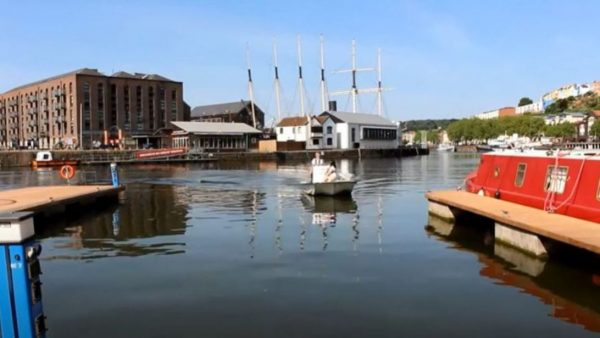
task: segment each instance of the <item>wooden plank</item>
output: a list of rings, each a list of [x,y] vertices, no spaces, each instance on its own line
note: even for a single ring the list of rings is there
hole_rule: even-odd
[[[42,211],[47,208],[59,205],[64,205],[95,198],[117,194],[124,187],[115,187],[107,185],[78,185],[74,186],[48,186],[32,187],[0,191],[0,213],[6,212],[25,211]]]
[[[513,203],[462,191],[436,191],[426,193],[426,198],[430,201],[450,206],[489,218],[501,223],[558,241],[596,253],[600,255],[600,224],[563,215],[549,213],[545,211]]]

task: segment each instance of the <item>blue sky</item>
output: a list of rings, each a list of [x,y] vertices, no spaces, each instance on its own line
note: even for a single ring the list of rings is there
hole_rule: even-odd
[[[249,43],[257,101],[272,119],[276,115],[273,90],[272,41],[277,40],[286,114],[298,113],[296,35],[302,35],[305,80],[312,111],[317,113],[319,105],[319,35],[323,33],[326,43],[326,59],[328,86],[331,91],[347,89],[350,85],[350,76],[332,72],[351,65],[350,52],[352,38],[357,40],[359,66],[375,66],[377,47],[382,48],[384,85],[393,89],[385,94],[386,115],[395,120],[461,117],[503,106],[515,105],[521,96],[539,97],[546,91],[565,84],[600,79],[600,27],[597,23],[600,1],[440,1],[157,1],[149,0],[141,1],[2,1],[0,72],[0,93],[24,83],[84,67],[96,68],[105,73],[121,70],[132,72],[157,73],[184,83],[184,98],[191,106],[239,100],[247,97],[245,50]],[[360,110],[375,111],[375,96],[360,96]],[[375,84],[375,74],[364,73],[359,76],[358,87],[369,87]],[[351,109],[347,97],[338,97],[338,109]]]

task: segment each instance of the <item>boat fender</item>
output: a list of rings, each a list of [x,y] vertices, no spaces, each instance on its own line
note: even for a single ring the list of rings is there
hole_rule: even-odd
[[[500,197],[500,191],[498,190],[494,193],[494,197],[497,199],[501,198]]]
[[[74,177],[75,173],[75,169],[73,166],[69,165],[65,165],[60,168],[59,173],[60,177],[61,177],[66,180],[69,180]]]
[[[480,196],[485,196],[485,193],[483,189],[480,189],[477,194]]]

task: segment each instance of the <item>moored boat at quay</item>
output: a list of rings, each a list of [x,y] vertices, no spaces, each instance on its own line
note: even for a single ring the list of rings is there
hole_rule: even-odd
[[[46,167],[58,167],[66,165],[75,166],[80,162],[77,160],[54,159],[52,153],[49,151],[40,151],[36,153],[36,158],[30,162],[33,168]]]
[[[556,213],[600,223],[600,151],[596,150],[562,151],[531,151],[509,150],[482,154],[478,169],[470,174],[465,181],[465,187],[468,192],[495,197],[499,199]]]

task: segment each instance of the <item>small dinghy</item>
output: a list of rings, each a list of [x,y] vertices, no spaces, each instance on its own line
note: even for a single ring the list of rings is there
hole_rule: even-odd
[[[310,183],[311,187],[305,192],[310,195],[323,195],[327,196],[344,195],[350,195],[356,182],[353,178],[351,174],[345,173],[336,173],[335,178],[329,181],[326,175],[328,167],[327,165],[315,165],[313,168],[312,182]]]

